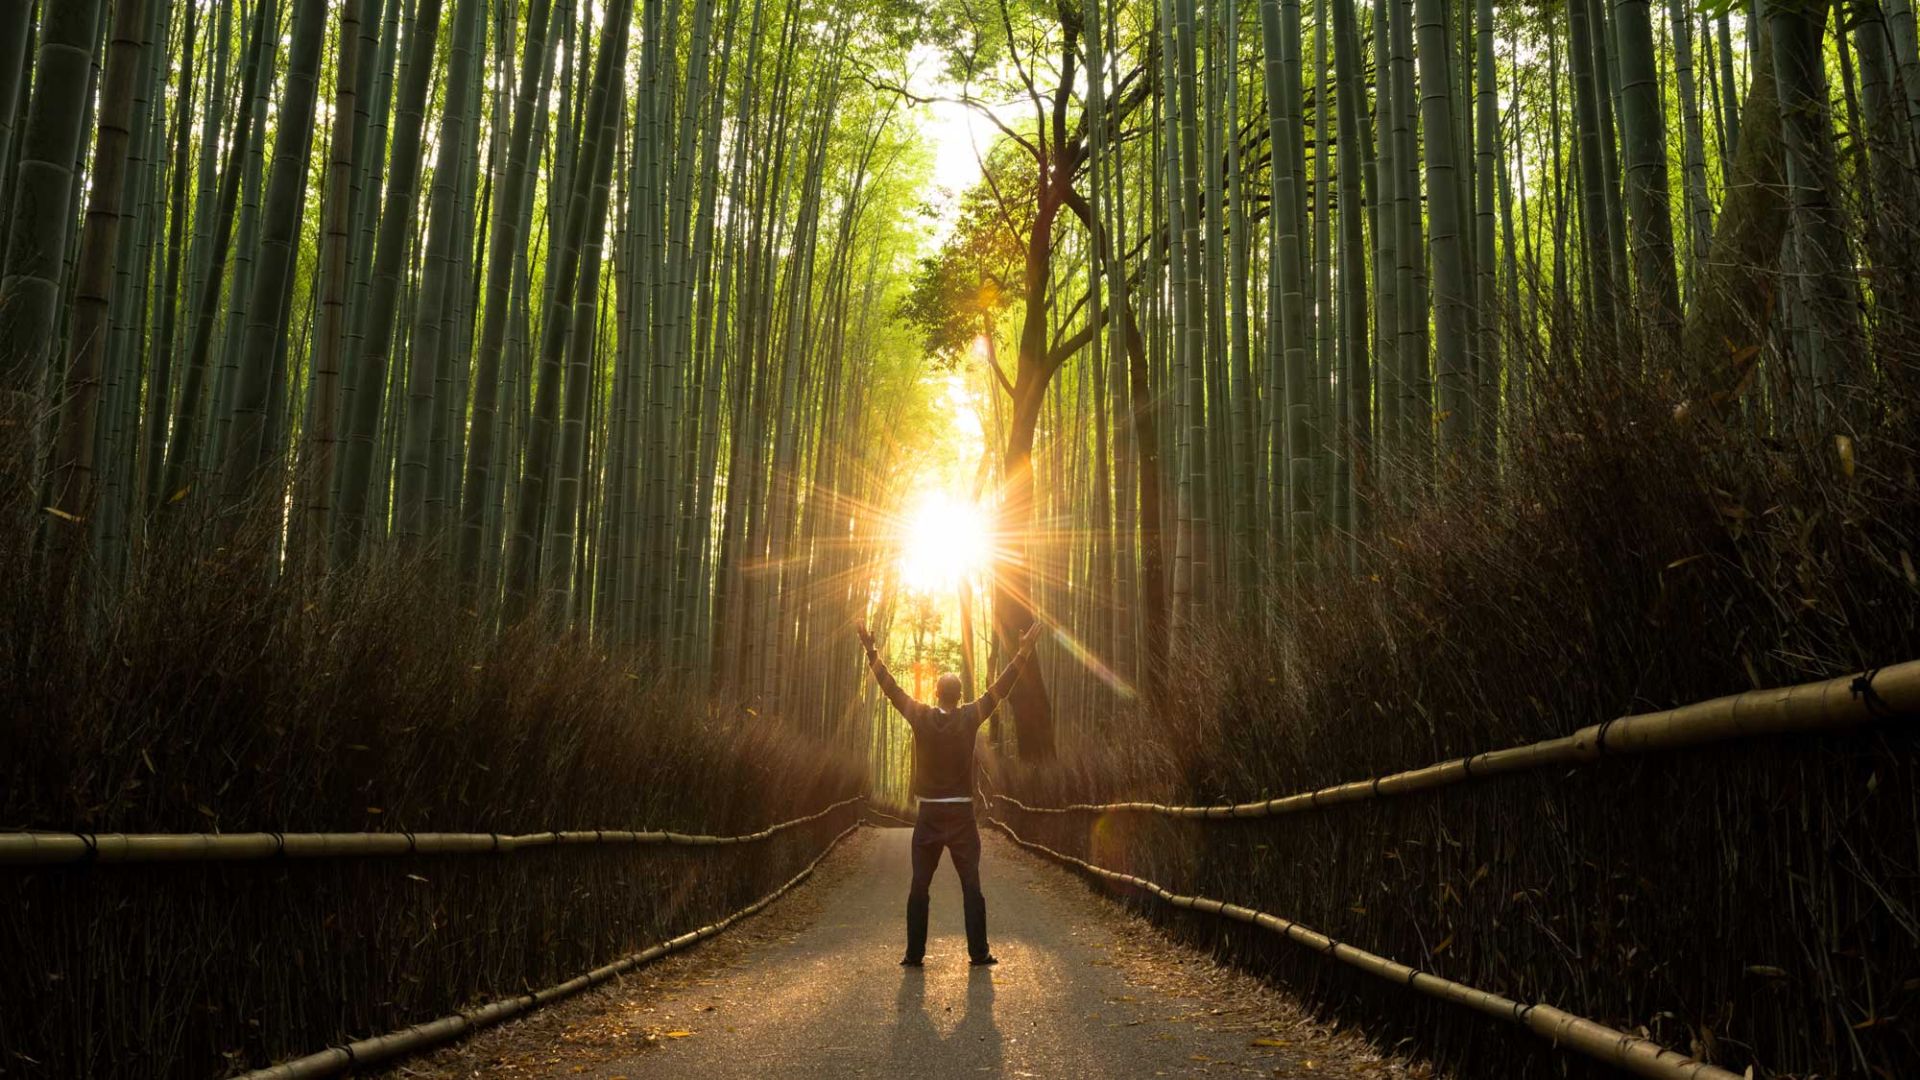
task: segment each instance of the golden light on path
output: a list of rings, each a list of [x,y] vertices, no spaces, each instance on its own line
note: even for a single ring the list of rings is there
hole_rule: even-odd
[[[980,505],[938,488],[924,491],[898,525],[900,583],[910,589],[924,593],[943,593],[956,589],[988,566],[992,556],[991,532],[988,512]]]

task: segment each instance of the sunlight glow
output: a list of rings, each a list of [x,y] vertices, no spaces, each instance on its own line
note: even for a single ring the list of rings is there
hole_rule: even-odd
[[[924,43],[914,47],[906,59],[906,85],[911,93],[925,101],[918,109],[919,141],[931,151],[933,228],[928,239],[929,251],[941,244],[957,220],[961,197],[982,179],[981,161],[1002,136],[995,120],[1015,126],[1030,116],[1025,99],[1009,103],[980,100],[978,87],[956,82],[949,68],[949,46]],[[1013,71],[999,72],[1010,79]],[[972,100],[974,105],[962,104],[963,99]],[[984,72],[990,82],[994,72]]]
[[[987,510],[980,505],[938,488],[924,491],[912,512],[903,518],[898,527],[900,582],[909,589],[929,594],[954,590],[988,566],[992,555],[991,531]]]

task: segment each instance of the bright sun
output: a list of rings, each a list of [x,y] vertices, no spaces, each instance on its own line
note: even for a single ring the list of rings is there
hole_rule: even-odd
[[[991,557],[990,529],[986,510],[974,502],[963,500],[944,490],[925,491],[911,512],[899,522],[900,578],[908,588],[928,593],[948,591],[959,586],[965,579],[986,567]]]

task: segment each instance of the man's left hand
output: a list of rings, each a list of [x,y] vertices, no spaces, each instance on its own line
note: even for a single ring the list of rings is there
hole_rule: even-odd
[[[1020,652],[1024,653],[1032,651],[1045,629],[1042,623],[1036,618],[1022,637],[1019,647]]]

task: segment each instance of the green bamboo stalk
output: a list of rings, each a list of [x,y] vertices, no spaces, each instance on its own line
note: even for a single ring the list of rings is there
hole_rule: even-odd
[[[1429,243],[1436,311],[1438,414],[1435,419],[1440,456],[1458,460],[1465,457],[1472,425],[1473,400],[1468,332],[1472,322],[1463,238],[1460,234],[1456,149],[1450,69],[1450,57],[1443,0],[1417,0],[1418,61],[1421,90],[1430,231]]]
[[[0,391],[34,400],[52,373],[73,195],[78,178],[74,166],[79,156],[99,8],[99,0],[43,0],[29,111],[19,139],[0,281]]]
[[[233,403],[234,429],[224,452],[224,499],[231,507],[267,486],[266,467],[284,452],[280,439],[282,423],[268,402],[273,382],[284,377],[283,347],[287,324],[281,296],[291,285],[294,257],[304,204],[301,194],[314,119],[319,59],[325,35],[326,0],[296,0],[288,65],[278,106],[272,171],[266,195],[265,220],[241,351],[243,357]]]

